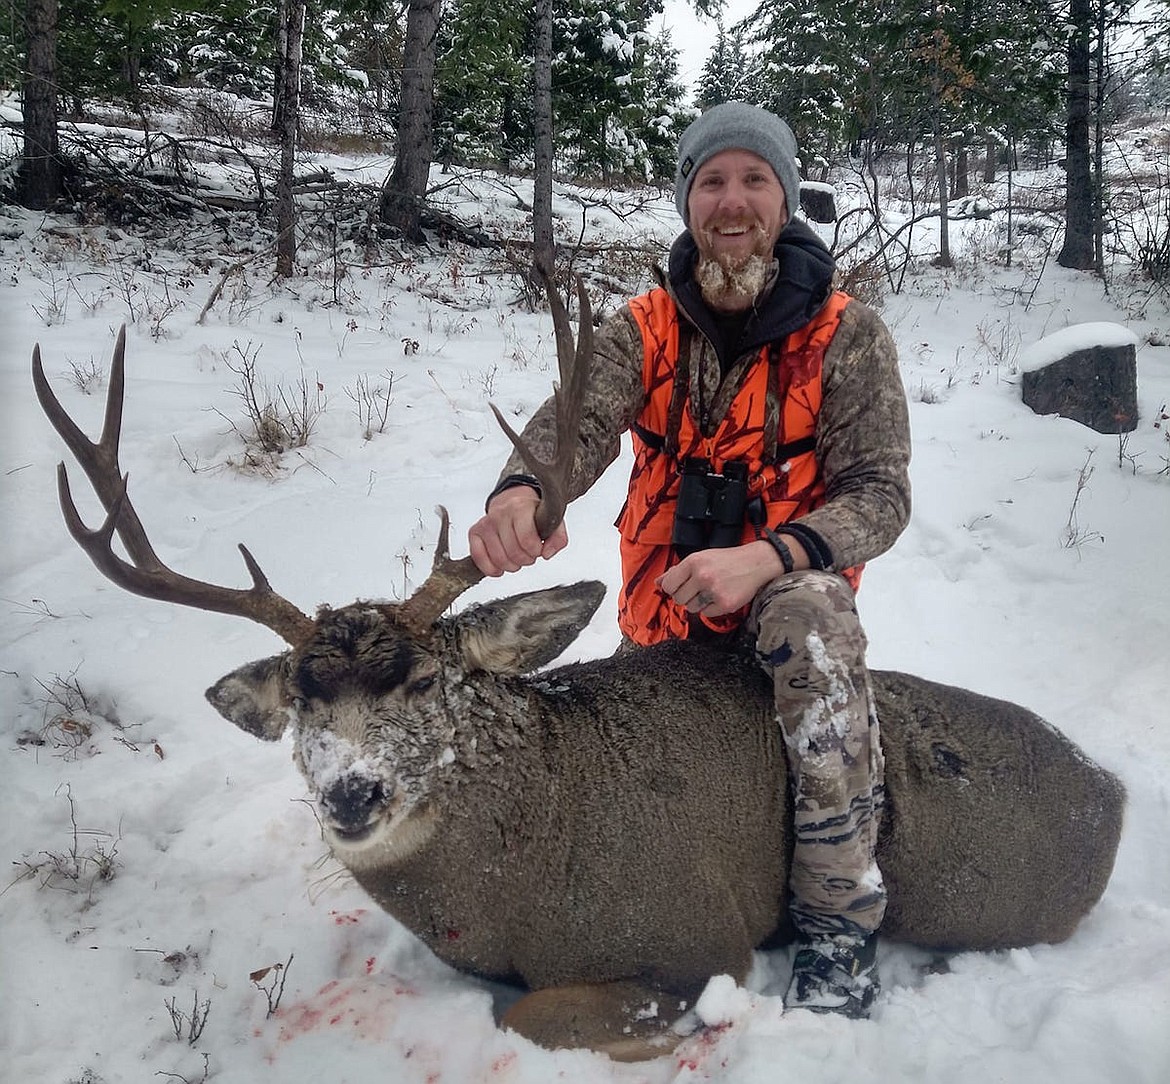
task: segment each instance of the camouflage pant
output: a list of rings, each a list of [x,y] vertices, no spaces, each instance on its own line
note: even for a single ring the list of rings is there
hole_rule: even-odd
[[[849,585],[839,575],[806,570],[775,579],[756,596],[745,631],[754,635],[757,660],[773,676],[776,713],[786,744],[795,812],[790,911],[799,933],[811,937],[867,934],[876,930],[884,914],[887,897],[875,856],[878,822],[883,793],[883,762],[869,676],[864,660],[866,645]]]

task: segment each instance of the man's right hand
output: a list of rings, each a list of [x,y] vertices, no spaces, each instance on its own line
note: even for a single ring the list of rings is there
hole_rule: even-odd
[[[563,521],[545,541],[541,539],[536,529],[535,514],[539,501],[538,492],[527,485],[517,485],[500,492],[491,500],[486,513],[469,531],[468,538],[471,557],[478,568],[487,576],[494,577],[531,565],[539,558],[549,559],[568,544],[567,530]]]

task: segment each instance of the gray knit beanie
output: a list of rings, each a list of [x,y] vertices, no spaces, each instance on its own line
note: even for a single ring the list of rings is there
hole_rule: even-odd
[[[757,154],[771,165],[784,190],[789,220],[800,206],[800,180],[796,157],[796,141],[788,125],[774,114],[759,107],[739,102],[725,102],[710,108],[689,125],[680,139],[675,188],[676,207],[685,224],[689,225],[687,202],[692,181],[699,167],[714,155],[729,149],[743,149]]]

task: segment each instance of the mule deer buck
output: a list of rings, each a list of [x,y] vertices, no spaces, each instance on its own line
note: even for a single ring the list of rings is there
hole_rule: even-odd
[[[102,572],[120,587],[154,599],[248,617],[287,640],[289,651],[242,667],[210,688],[207,699],[226,719],[272,742],[292,727],[296,763],[317,796],[324,832],[335,855],[373,899],[453,967],[529,988],[503,1021],[545,1046],[589,1046],[623,1058],[654,1057],[679,1041],[686,1009],[713,974],[745,978],[753,950],[791,937],[785,901],[792,836],[785,758],[768,680],[735,649],[679,642],[541,672],[585,626],[602,598],[604,585],[592,581],[522,594],[445,615],[452,602],[481,576],[470,560],[451,560],[444,510],[432,573],[415,594],[403,603],[360,601],[310,617],[273,591],[253,556],[240,546],[253,586],[236,590],[183,577],[160,562],[131,504],[117,459],[124,379],[124,328],[115,352],[103,434],[95,445],[80,432],[50,390],[34,349],[34,381],[43,410],[86,472],[107,512],[103,525],[89,530],[75,507],[63,463],[57,477],[67,529]],[[1104,891],[1118,846],[1124,800],[1123,787],[1042,719],[1015,705],[897,672],[872,673],[887,764],[879,859],[890,894],[883,935],[939,950],[988,950],[1066,939]],[[556,289],[549,287],[561,371],[557,463],[536,462],[500,419],[542,484],[541,525],[546,536],[560,520],[592,338],[588,300],[579,282],[581,317],[576,344]],[[113,552],[116,531],[129,560]]]

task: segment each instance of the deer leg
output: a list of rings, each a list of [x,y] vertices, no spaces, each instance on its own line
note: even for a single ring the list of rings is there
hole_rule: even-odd
[[[606,1054],[615,1061],[631,1062],[649,1060],[669,1053],[687,1036],[689,1029],[678,1025],[693,1002],[632,981],[619,981],[610,983],[582,984],[546,988],[527,994],[508,1009],[500,1023],[533,1042],[548,1049],[585,1048]]]

